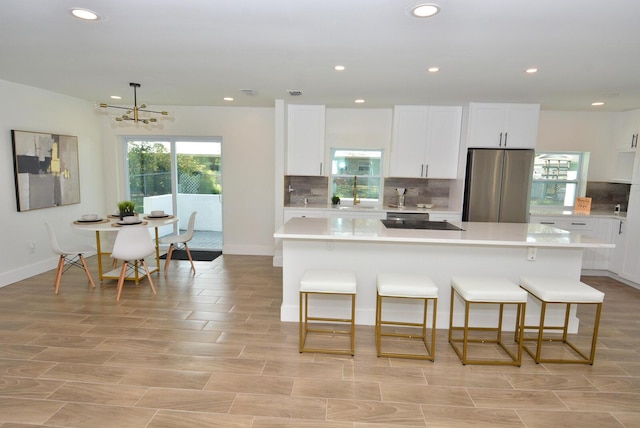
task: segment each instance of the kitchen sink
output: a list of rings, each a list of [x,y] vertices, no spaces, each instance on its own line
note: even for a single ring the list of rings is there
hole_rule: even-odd
[[[386,228],[407,229],[441,230],[463,231],[464,229],[461,228],[445,221],[437,221],[415,220],[403,220],[396,219],[392,220],[380,220]]]

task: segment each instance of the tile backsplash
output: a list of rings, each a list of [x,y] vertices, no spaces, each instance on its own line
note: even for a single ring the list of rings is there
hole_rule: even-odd
[[[384,178],[383,205],[398,204],[396,188],[406,188],[405,205],[409,207],[420,203],[433,204],[438,207],[448,207],[450,180],[399,178]],[[285,176],[284,185],[284,206],[303,205],[306,197],[309,204],[324,204],[329,203],[328,177],[320,176]]]
[[[592,211],[613,211],[616,204],[621,204],[621,212],[626,212],[629,200],[630,184],[602,182],[591,182],[590,180],[587,184],[585,197],[592,197]]]

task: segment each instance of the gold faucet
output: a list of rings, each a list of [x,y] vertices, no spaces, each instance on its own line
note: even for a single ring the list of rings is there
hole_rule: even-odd
[[[356,205],[360,203],[360,200],[358,199],[357,190],[357,176],[354,176],[353,193],[353,205]]]

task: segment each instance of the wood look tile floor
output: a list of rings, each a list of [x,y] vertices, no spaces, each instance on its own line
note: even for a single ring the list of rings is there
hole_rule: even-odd
[[[158,294],[153,296],[147,281],[126,283],[121,302],[116,302],[115,282],[106,281],[92,290],[81,270],[73,269],[64,274],[59,296],[52,293],[53,271],[0,288],[0,427],[222,427],[229,428],[320,427],[353,428],[394,427],[640,427],[640,291],[605,277],[586,277],[582,280],[606,293],[595,365],[536,364],[524,354],[522,367],[462,365],[447,341],[447,329],[438,330],[435,362],[376,357],[373,326],[357,326],[355,357],[298,353],[298,324],[279,322],[282,269],[272,267],[271,257],[225,255],[211,262],[196,262],[197,274],[191,275],[188,262],[173,262],[168,275],[153,275]],[[585,328],[593,321],[589,314],[580,313]],[[497,352],[489,345],[474,352]],[[88,260],[95,273],[95,257]]]

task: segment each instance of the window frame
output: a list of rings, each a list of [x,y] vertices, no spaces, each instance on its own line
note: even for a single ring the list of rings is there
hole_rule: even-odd
[[[384,176],[383,172],[384,160],[384,149],[360,148],[352,148],[332,147],[330,150],[330,162],[329,187],[330,195],[332,196],[336,194],[336,188],[335,179],[352,179],[354,176],[366,178],[367,180],[376,179],[378,186],[378,198],[359,198],[360,202],[374,205],[383,203],[382,202],[384,191],[383,184]],[[341,151],[352,152],[369,152],[379,154],[379,174],[375,175],[355,174],[342,174],[334,173],[336,158],[335,160],[336,153]],[[340,197],[341,201],[353,204],[354,200],[352,194],[344,196],[337,195]],[[359,166],[358,169],[363,171],[366,169]]]
[[[536,178],[536,170],[534,165],[532,173],[532,183],[530,195],[530,206],[532,209],[539,210],[546,208],[550,208],[566,210],[573,210],[575,203],[576,197],[584,197],[586,192],[586,179],[589,156],[589,152],[567,151],[536,151],[535,155],[535,159],[544,155],[561,157],[564,156],[578,156],[577,164],[576,177],[571,179],[550,179]],[[553,184],[564,184],[566,192],[566,185],[575,184],[575,194],[571,201],[566,201],[566,197],[563,205],[558,205],[538,204],[534,203],[534,192],[536,183]],[[567,202],[571,203],[567,206]]]

